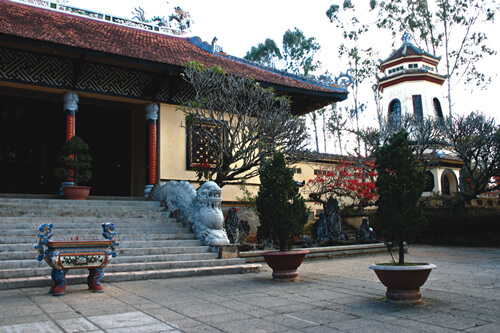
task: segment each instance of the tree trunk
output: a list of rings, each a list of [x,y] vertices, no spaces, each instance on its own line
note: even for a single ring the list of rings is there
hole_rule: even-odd
[[[399,260],[398,265],[404,265],[405,262],[404,261],[405,252],[404,247],[404,241],[400,241],[398,245],[399,245]]]
[[[444,37],[445,53],[446,65],[447,83],[447,87],[449,111],[449,117],[452,118],[452,109],[451,86],[451,77],[450,68],[449,47],[448,24],[447,22],[448,18],[446,5],[444,5],[443,8],[443,15]]]

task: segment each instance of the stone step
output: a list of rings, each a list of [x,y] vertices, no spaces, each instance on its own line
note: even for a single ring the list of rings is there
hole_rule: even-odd
[[[147,262],[173,262],[178,261],[201,260],[206,260],[217,259],[218,255],[217,253],[209,252],[203,253],[183,253],[169,254],[147,255],[118,256],[112,259],[112,264],[142,263]],[[4,260],[0,261],[0,270],[16,269],[23,268],[38,268],[45,267],[46,262],[42,261],[44,265],[40,265],[36,257],[32,260]]]
[[[100,217],[54,217],[49,216],[45,217],[0,217],[0,227],[10,228],[14,227],[22,229],[23,228],[28,228],[37,229],[39,225],[43,223],[52,224],[57,228],[73,228],[77,224],[81,224],[82,227],[90,227],[101,228],[101,224],[107,222],[111,222],[118,226],[130,228],[133,227],[138,227],[138,219],[125,217],[120,218]],[[158,217],[142,218],[140,219],[141,225],[146,225],[152,227],[173,224],[180,224],[173,218],[162,216],[156,216]]]
[[[182,227],[182,224],[171,225],[167,225],[155,227],[150,226],[137,228],[138,227],[124,227],[115,225],[115,230],[120,238],[124,235],[137,234],[162,234],[189,233],[191,232],[189,228]],[[72,227],[61,228],[60,225],[53,227],[52,232],[52,239],[61,239],[60,236],[65,238],[79,236],[82,240],[84,236],[88,239],[101,238],[102,228],[93,227],[86,228],[78,223],[78,228],[70,228]],[[2,237],[21,236],[31,237],[35,241],[39,232],[38,228],[22,229],[18,229],[16,225],[16,228],[8,229],[2,229]]]
[[[233,265],[225,265],[205,267],[180,268],[170,269],[165,269],[150,271],[137,271],[109,273],[105,270],[105,274],[102,281],[105,289],[107,283],[114,282],[153,279],[160,279],[182,277],[232,274],[251,273],[256,273],[261,271],[262,265],[258,264],[237,264]],[[0,290],[7,289],[33,287],[45,287],[49,288],[52,282],[50,275],[35,276],[37,277],[0,279]],[[88,273],[77,274],[70,271],[66,276],[67,284],[66,293],[71,293],[72,285],[81,284],[86,284]]]
[[[118,256],[112,259],[113,264],[133,263],[154,262],[171,262],[178,261],[201,260],[209,260],[218,258],[218,253],[210,252],[204,253],[195,253],[173,254],[150,255],[134,256]]]
[[[49,209],[45,210],[33,210],[11,209],[7,209],[5,210],[0,210],[0,216],[11,217],[39,217],[43,218],[54,217],[81,217],[104,218],[149,218],[168,217],[168,211],[133,210],[107,210],[103,209],[99,210],[87,210],[83,209],[77,210],[53,210]]]
[[[66,206],[81,207],[85,206],[96,207],[124,207],[128,208],[135,207],[162,207],[159,201],[136,200],[103,200],[99,199],[95,200],[90,199],[84,200],[52,199],[21,198],[7,198],[3,196],[0,199],[0,207],[5,206],[28,205],[46,207],[61,207]]]
[[[52,283],[50,275],[52,268],[44,261],[40,262],[36,260],[38,253],[33,247],[37,240],[38,228],[41,223],[53,223],[52,240],[85,239],[102,239],[102,223],[114,222],[120,245],[117,250],[117,255],[105,269],[104,282],[216,274],[228,274],[260,271],[261,265],[247,264],[242,258],[217,259],[218,255],[201,241],[195,239],[194,233],[171,218],[165,208],[158,202],[150,202],[142,200],[67,200],[48,198],[39,199],[11,198],[0,194],[0,228],[5,231],[0,234],[0,289],[41,286],[48,286]],[[69,285],[76,283],[85,283],[88,272],[84,269],[69,270],[67,277]]]
[[[158,241],[162,240],[185,239],[194,239],[195,237],[194,233],[188,231],[184,232],[180,232],[172,233],[164,233],[160,234],[154,233],[149,234],[145,233],[139,233],[119,234],[117,239],[121,242],[128,241]],[[15,244],[22,243],[20,244],[28,243],[31,241],[35,244],[37,240],[36,237],[30,236],[20,236],[15,235],[11,236],[0,236],[0,245],[5,244]],[[98,240],[103,238],[94,234],[85,234],[72,233],[71,235],[55,234],[51,239],[58,240],[68,240],[71,238],[75,239],[77,235],[82,239],[91,239],[94,235]]]
[[[174,246],[172,247],[144,248],[130,248],[122,249],[118,248],[116,252],[118,253],[117,258],[123,256],[137,256],[160,255],[168,254],[205,253],[210,252],[210,246]],[[39,253],[33,250],[29,251],[9,252],[3,252],[1,257],[3,261],[18,260],[22,260],[38,262],[36,259]]]
[[[16,200],[0,199],[0,215],[10,211],[22,214],[28,214],[34,212],[52,212],[56,213],[67,212],[104,212],[108,211],[117,212],[121,211],[130,212],[166,212],[166,209],[159,202],[147,201],[142,202],[126,201],[75,200]]]
[[[230,259],[201,259],[160,262],[148,262],[126,263],[114,263],[112,262],[104,268],[104,273],[119,272],[146,271],[157,270],[187,268],[203,267],[229,265],[237,265],[245,263],[245,259],[237,258],[232,258]],[[38,263],[42,265],[26,268],[14,268],[0,269],[0,279],[18,278],[37,277],[37,276],[50,275],[52,268],[45,262]],[[70,270],[71,271],[83,271],[79,269]]]
[[[331,246],[308,248],[300,248],[311,252],[305,256],[305,260],[321,258],[341,258],[356,255],[370,255],[380,253],[387,253],[388,251],[387,246],[383,243],[374,243],[370,244],[359,244],[351,245]],[[240,258],[245,258],[247,263],[264,262],[263,253],[267,251],[245,251],[240,253]]]
[[[120,241],[120,245],[119,249],[130,248],[160,248],[164,247],[187,246],[199,246],[203,245],[202,241],[198,240],[193,238],[194,239],[180,239],[164,240],[142,241],[126,241],[124,242]],[[28,242],[30,243],[6,244],[0,244],[0,253],[4,252],[35,251],[33,247],[36,242]]]
[[[9,202],[4,199],[0,199],[0,210],[11,209],[25,208],[35,210],[45,210],[49,209],[54,210],[68,210],[72,209],[77,210],[100,210],[105,209],[116,210],[120,209],[131,210],[165,210],[159,202],[152,202],[154,201],[135,203],[132,201],[127,202],[121,201],[98,201],[62,200],[36,201],[32,201],[28,200],[24,201]]]
[[[45,199],[16,199],[0,198],[0,214],[1,222],[18,222],[20,218],[29,221],[36,221],[37,218],[42,223],[55,223],[62,220],[71,221],[89,221],[106,218],[113,219],[123,219],[123,222],[130,222],[139,218],[144,219],[168,219],[169,214],[165,208],[161,206],[159,202],[147,201],[103,200],[61,200],[53,199],[49,200]]]

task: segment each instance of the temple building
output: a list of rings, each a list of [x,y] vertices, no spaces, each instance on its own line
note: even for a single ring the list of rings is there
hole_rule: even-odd
[[[446,77],[438,73],[438,65],[441,58],[428,53],[412,44],[410,35],[406,32],[402,38],[403,44],[386,59],[381,61],[379,67],[382,74],[378,81],[380,91],[383,96],[381,105],[384,114],[389,122],[396,124],[400,123],[402,115],[411,114],[419,118],[432,118],[443,119],[442,102],[444,100],[443,87]],[[434,192],[449,195],[457,192],[459,175],[462,163],[457,157],[450,153],[443,151],[437,155],[428,157],[433,160],[427,175],[424,195],[429,195]]]
[[[92,196],[144,196],[155,183],[173,180],[193,180],[197,178],[192,168],[192,161],[196,161],[196,150],[189,146],[194,140],[188,140],[187,129],[180,126],[185,115],[176,108],[191,97],[194,89],[181,77],[186,62],[196,61],[207,67],[218,65],[230,75],[251,76],[264,87],[273,87],[278,95],[290,96],[293,115],[302,115],[347,98],[347,90],[339,86],[278,71],[225,54],[215,43],[208,44],[195,37],[186,37],[165,33],[161,27],[152,23],[137,22],[100,13],[83,10],[44,0],[30,0],[16,1],[0,0],[0,193],[37,194],[57,194],[59,185],[53,174],[59,150],[64,141],[76,134],[89,144],[94,163],[92,186]]]

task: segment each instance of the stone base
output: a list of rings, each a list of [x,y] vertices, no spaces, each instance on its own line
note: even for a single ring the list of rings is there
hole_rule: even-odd
[[[218,259],[223,259],[238,258],[239,256],[239,249],[238,245],[232,244],[228,245],[213,245],[212,248],[212,252],[214,252],[218,253]]]
[[[282,282],[291,281],[295,281],[298,277],[299,273],[297,269],[293,270],[284,270],[276,271],[278,270],[273,270],[272,276],[274,281],[284,281]]]
[[[392,303],[403,304],[415,304],[422,303],[422,295],[420,289],[408,290],[389,290],[389,288],[386,292],[387,301]]]

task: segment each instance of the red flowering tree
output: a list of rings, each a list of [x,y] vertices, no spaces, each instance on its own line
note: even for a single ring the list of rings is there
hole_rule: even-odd
[[[375,165],[373,161],[365,158],[351,159],[346,158],[341,160],[337,164],[327,167],[321,167],[315,171],[316,177],[307,182],[306,192],[309,194],[309,198],[320,204],[325,205],[329,197],[333,195],[338,198],[349,198],[351,202],[343,208],[353,208],[360,211],[363,208],[374,204],[377,199],[375,180],[377,176],[375,169]]]

